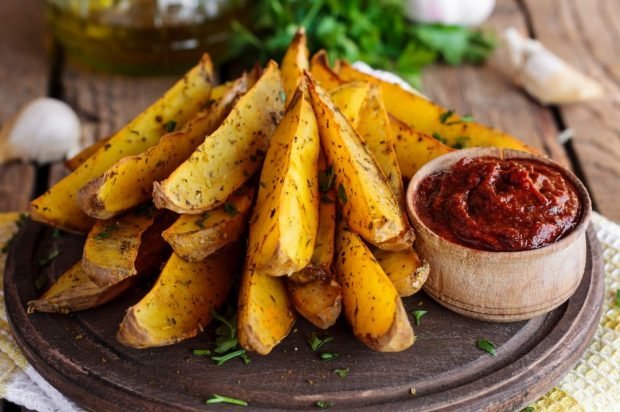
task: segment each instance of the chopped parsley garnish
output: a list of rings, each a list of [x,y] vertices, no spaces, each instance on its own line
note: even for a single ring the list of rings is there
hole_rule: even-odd
[[[328,352],[324,352],[320,354],[320,357],[322,360],[329,361],[337,358],[340,355],[337,353]]]
[[[207,349],[198,349],[193,351],[193,354],[199,356],[210,356],[210,359],[219,366],[231,359],[238,358],[242,359],[245,364],[250,363],[250,359],[245,350],[239,348],[237,334],[237,318],[235,314],[228,318],[223,316],[212,310],[212,317],[221,324],[216,328],[215,332],[217,336],[215,340],[215,347],[212,351]],[[212,352],[218,354],[212,356]]]
[[[528,406],[524,408],[520,411],[523,412],[534,412],[535,410],[536,409],[530,406]]]
[[[452,148],[458,149],[462,149],[465,148],[466,144],[466,142],[470,140],[470,137],[468,136],[460,136],[455,139],[456,141],[452,146]]]
[[[208,212],[204,212],[195,222],[196,226],[197,226],[202,229],[205,229],[204,223],[209,217],[209,216]]]
[[[39,259],[39,265],[42,266],[46,266],[57,257],[61,254],[60,253],[57,247],[56,247],[50,251],[46,257]]]
[[[176,128],[177,124],[177,122],[173,120],[169,121],[164,125],[165,130],[169,133],[173,132]]]
[[[241,350],[234,351],[221,356],[212,356],[211,359],[219,366],[228,361],[235,358],[240,357],[244,360],[245,363],[249,363],[249,358],[247,358],[245,349],[239,349]]]
[[[349,375],[349,368],[337,368],[332,371],[340,377],[343,378]]]
[[[433,138],[439,141],[444,144],[447,144],[448,142],[448,140],[440,134],[436,132],[435,131],[432,135]]]
[[[313,332],[310,336],[308,342],[312,350],[316,352],[319,349],[324,345],[329,342],[333,341],[334,338],[331,336],[320,337],[315,333]]]
[[[316,402],[316,406],[321,409],[326,409],[331,408],[334,406],[333,402],[329,401],[320,400]]]
[[[280,91],[279,96],[280,94],[280,100],[281,98],[282,102],[286,102],[286,97],[287,97],[285,92],[284,91]]]
[[[615,306],[620,308],[620,289],[616,291],[615,302]]]
[[[239,214],[239,212],[234,204],[230,202],[226,202],[223,207],[225,212],[232,217],[233,217]]]
[[[445,112],[444,112],[440,115],[439,120],[441,124],[446,124],[447,120],[454,114],[454,111],[453,110],[449,110]]]
[[[342,204],[344,205],[348,202],[348,198],[344,187],[342,183],[338,185],[338,197]]]
[[[200,356],[209,356],[211,355],[211,351],[207,349],[194,349],[192,352],[193,355]]]
[[[329,165],[325,170],[319,171],[318,179],[319,181],[319,190],[324,193],[329,191],[331,188],[333,183],[334,175],[333,165]]]
[[[211,398],[206,401],[207,404],[216,404],[223,403],[240,406],[248,406],[248,402],[245,401],[240,399],[224,396],[216,394],[213,394]]]
[[[98,240],[102,240],[110,237],[113,232],[117,230],[118,230],[118,225],[119,224],[115,223],[114,224],[110,224],[105,226],[102,231],[95,235],[94,239]]]
[[[486,339],[479,339],[477,342],[477,346],[478,348],[487,352],[493,356],[497,356],[495,346],[493,343]]]
[[[415,323],[417,327],[418,326],[420,325],[420,319],[428,312],[425,310],[416,310],[413,312],[412,313],[415,319]]]

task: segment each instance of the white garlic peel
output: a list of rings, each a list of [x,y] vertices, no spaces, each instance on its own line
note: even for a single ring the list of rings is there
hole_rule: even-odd
[[[520,85],[531,95],[543,104],[561,104],[574,103],[602,97],[604,93],[603,85],[581,73],[546,48],[538,41],[522,36],[516,28],[511,27],[504,32],[503,39],[504,45],[507,49],[509,68],[513,80]]]
[[[355,61],[352,66],[357,70],[363,73],[368,74],[381,80],[391,83],[395,84],[408,91],[415,94],[428,100],[428,97],[426,96],[416,89],[415,89],[407,82],[397,75],[391,72],[375,69],[370,66],[364,62],[360,61]]]
[[[414,21],[428,23],[440,23],[452,25],[469,26],[475,26],[480,24],[488,18],[494,9],[495,4],[495,0],[405,0],[405,11],[407,16]]]
[[[5,123],[0,132],[0,164],[13,160],[34,161],[41,164],[59,161],[78,153],[80,149],[81,128],[79,118],[70,106],[59,100],[45,97],[35,99],[29,103]]]

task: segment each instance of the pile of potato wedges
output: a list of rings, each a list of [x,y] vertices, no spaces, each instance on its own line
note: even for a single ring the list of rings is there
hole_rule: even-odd
[[[31,218],[63,230],[87,234],[82,259],[61,276],[41,298],[29,303],[29,311],[66,313],[96,307],[120,295],[149,273],[160,273],[151,290],[138,303],[127,310],[116,337],[124,345],[139,348],[167,345],[195,336],[211,322],[213,312],[230,299],[238,299],[238,338],[242,348],[267,355],[291,330],[297,313],[324,330],[335,323],[342,309],[357,339],[376,351],[401,351],[413,345],[414,333],[401,299],[420,290],[431,269],[412,249],[415,235],[405,212],[404,183],[429,160],[462,147],[493,146],[530,150],[523,143],[508,135],[458,115],[413,92],[358,71],[344,60],[331,67],[324,51],[310,58],[303,29],[295,36],[280,66],[273,61],[245,72],[238,79],[216,85],[214,69],[208,55],[153,104],[111,137],[104,138],[65,163],[72,172],[31,203]],[[230,295],[237,284],[238,296]]]

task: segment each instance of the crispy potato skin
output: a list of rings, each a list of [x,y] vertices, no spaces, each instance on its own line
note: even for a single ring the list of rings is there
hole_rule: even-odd
[[[286,94],[286,105],[288,106],[303,76],[304,70],[309,70],[309,52],[307,46],[307,40],[304,27],[301,27],[296,33],[285,54],[282,61],[281,68],[284,90]]]
[[[337,320],[341,312],[341,302],[342,298],[341,287],[335,280],[330,278],[326,279],[318,279],[302,284],[296,283],[287,278],[287,287],[292,302],[297,312],[317,327],[322,329],[326,329],[333,325]]]
[[[346,62],[341,62],[339,72],[341,78],[348,81],[355,80],[363,80],[371,82],[380,86],[387,109],[389,113],[415,130],[432,136],[435,132],[447,140],[448,146],[464,148],[482,146],[489,146],[507,148],[531,152],[535,151],[516,138],[500,131],[475,122],[461,122],[456,114],[442,122],[441,118],[448,110],[418,94],[407,91],[397,85],[383,81],[358,71]]]
[[[321,50],[316,53],[313,56],[310,63],[310,72],[317,83],[325,90],[330,90],[345,83],[345,81],[330,67],[325,50]]]
[[[129,288],[133,283],[133,279],[127,279],[121,282],[108,286],[100,286],[91,281],[89,277],[83,269],[81,260],[59,277],[49,289],[44,294],[41,298],[34,300],[28,302],[28,313],[40,312],[61,313],[67,313],[85,310],[96,307],[108,302],[121,294]]]
[[[455,150],[445,145],[432,137],[418,131],[413,130],[407,125],[390,115],[390,122],[394,135],[394,145],[397,158],[403,178],[409,180],[423,166],[432,159],[451,152]]]
[[[133,211],[119,217],[105,221],[98,221],[88,234],[84,247],[82,259],[82,265],[91,280],[99,286],[110,286],[150,268],[160,259],[160,255],[165,251],[166,245],[161,236],[162,230],[169,225],[171,216],[159,213],[150,213],[142,211]]]
[[[350,227],[368,241],[378,246],[396,239],[408,230],[408,222],[377,163],[355,130],[322,89],[314,84],[309,77],[309,88],[314,110],[317,116],[320,138],[328,164],[333,165],[335,173],[335,189],[345,217]]]
[[[176,254],[185,260],[191,262],[199,262],[226,246],[238,240],[245,231],[255,191],[253,187],[234,194],[226,202],[234,207],[228,211],[223,205],[202,215],[182,215],[167,229],[162,234],[163,238],[170,244]]]
[[[89,158],[96,153],[99,149],[107,144],[112,137],[113,136],[109,136],[96,141],[92,144],[88,146],[81,151],[73,157],[69,159],[64,162],[66,168],[73,172],[76,169],[81,165]]]
[[[294,315],[283,278],[266,275],[246,268],[243,273],[239,295],[238,328],[239,343],[244,349],[263,355],[269,354],[274,347],[288,335],[295,321]]]
[[[212,320],[211,313],[224,303],[233,282],[234,264],[237,260],[238,250],[234,249],[224,254],[215,254],[200,262],[187,262],[175,254],[170,257],[153,287],[141,301],[129,308],[119,328],[116,339],[124,345],[135,348],[143,348],[170,345],[197,335]]]
[[[430,267],[427,261],[420,259],[415,250],[409,249],[397,252],[393,252],[375,249],[373,254],[381,266],[385,273],[391,280],[401,297],[411,296],[419,291],[426,281],[430,272]]]
[[[99,177],[88,182],[78,193],[78,201],[83,211],[90,216],[99,219],[108,219],[151,199],[154,181],[164,179],[192,154],[199,145],[204,142],[205,136],[213,132],[221,123],[230,110],[234,101],[247,90],[246,80],[244,76],[232,84],[219,86],[214,89],[224,88],[223,97],[216,101],[212,99],[207,107],[199,112],[179,131],[164,135],[157,144],[141,154],[123,158]]]
[[[342,289],[345,316],[353,328],[354,335],[373,350],[385,352],[393,352],[405,350],[413,344],[414,340],[413,330],[408,320],[398,292],[370,251],[358,235],[341,225],[338,229],[337,235],[335,269],[338,281]]]
[[[80,209],[77,199],[77,191],[89,181],[98,177],[123,157],[139,154],[156,144],[165,133],[171,122],[176,122],[177,127],[182,126],[209,101],[213,83],[213,67],[209,56],[205,55],[199,64],[191,70],[156,102],[119,131],[102,147],[75,170],[38,198],[31,202],[30,211],[33,219],[72,232],[85,233],[93,226],[94,220],[88,216]]]
[[[251,269],[261,273],[276,276],[289,275],[307,266],[312,257],[318,229],[319,209],[318,181],[316,168],[320,147],[316,119],[307,93],[305,84],[301,84],[289,106],[284,118],[273,135],[266,155],[265,162],[260,178],[260,184],[256,204],[250,226],[248,249],[252,256]]]
[[[270,62],[254,86],[238,100],[220,127],[205,139],[203,144],[165,180],[154,183],[153,200],[158,208],[166,208],[183,214],[199,214],[219,206],[236,190],[240,187],[260,168],[271,137],[281,118],[284,107],[284,102],[281,95],[283,91],[280,71],[275,62]]]

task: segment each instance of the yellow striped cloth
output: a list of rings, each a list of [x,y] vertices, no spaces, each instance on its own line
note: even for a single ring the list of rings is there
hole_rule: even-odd
[[[573,370],[568,373],[561,381],[544,396],[525,409],[529,411],[556,412],[579,412],[620,411],[620,307],[615,305],[616,291],[620,290],[620,226],[595,213],[593,217],[593,223],[602,246],[605,263],[605,302],[600,324],[590,345]],[[3,294],[0,290],[1,305],[0,310],[0,396],[29,409],[40,411],[69,411],[78,410],[75,406],[47,383],[28,363],[11,336],[7,322]],[[18,213],[14,213],[0,214],[0,245],[5,245],[17,230]],[[4,247],[0,259],[0,275],[4,274]]]

